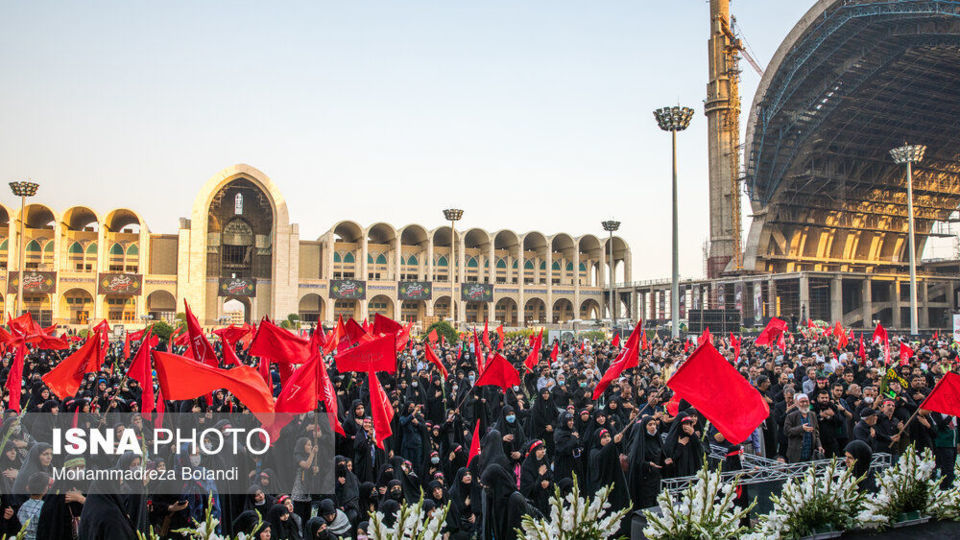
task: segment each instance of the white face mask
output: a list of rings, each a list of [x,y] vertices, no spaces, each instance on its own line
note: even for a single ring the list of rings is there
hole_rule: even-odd
[[[197,455],[190,455],[189,458],[190,463],[193,467],[197,467],[200,465],[201,461],[201,456]]]
[[[867,396],[863,398],[864,402],[868,404],[873,403],[874,399],[873,397]]]

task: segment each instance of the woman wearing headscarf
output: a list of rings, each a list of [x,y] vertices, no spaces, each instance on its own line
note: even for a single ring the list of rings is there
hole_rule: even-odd
[[[644,416],[640,422],[632,427],[633,433],[630,451],[630,466],[628,480],[630,496],[635,508],[640,509],[654,506],[660,489],[661,471],[663,464],[662,447],[658,430],[658,422],[653,416]]]
[[[486,540],[502,540],[511,538],[515,536],[510,514],[510,496],[516,492],[516,484],[512,474],[508,470],[498,463],[494,463],[485,468],[482,476],[483,492],[483,507],[482,532],[481,539]]]
[[[449,493],[451,504],[447,519],[447,526],[451,533],[452,538],[472,538],[477,527],[477,518],[475,510],[480,508],[479,502],[474,499],[472,493],[474,486],[472,474],[465,466],[457,471],[456,476]]]
[[[844,450],[844,459],[848,468],[852,467],[854,476],[858,478],[863,477],[859,482],[859,486],[864,492],[873,493],[877,491],[876,483],[873,472],[870,467],[872,458],[872,451],[870,447],[866,442],[859,440],[854,440],[847,444]]]
[[[621,465],[617,446],[623,438],[623,432],[612,435],[608,430],[600,428],[595,437],[598,441],[597,445],[590,453],[589,462],[590,480],[588,493],[592,493],[608,485],[614,486],[608,498],[611,507],[610,512],[613,513],[630,506],[630,498],[627,485]]]
[[[510,461],[511,465],[511,470],[515,470],[520,464],[523,457],[523,451],[526,446],[526,438],[522,427],[518,418],[514,407],[510,405],[505,405],[501,410],[500,416],[493,428],[501,433],[503,442],[503,451]]]
[[[87,489],[89,483],[81,480],[71,480],[65,477],[57,481],[53,487],[44,498],[44,502],[38,519],[37,538],[72,538],[74,523],[78,521],[83,509],[85,498],[83,494]],[[63,470],[83,470],[85,466],[85,460],[81,456],[67,460],[64,464]]]
[[[296,526],[294,520],[290,519],[290,513],[286,506],[282,504],[275,504],[270,509],[265,521],[269,521],[271,529],[271,540],[302,540],[302,536]]]
[[[137,540],[135,521],[127,513],[126,503],[123,496],[117,493],[115,482],[108,480],[100,480],[93,483],[90,488],[90,492],[86,497],[80,517],[79,528],[79,540],[98,540],[102,539],[121,540]]]
[[[684,412],[679,415],[672,424],[669,432],[664,442],[663,447],[664,462],[671,476],[688,476],[696,474],[703,465],[704,451],[702,443],[696,432],[696,426],[697,418]]]
[[[359,496],[358,501],[359,515],[364,520],[369,513],[376,510],[378,503],[378,497],[376,491],[376,485],[372,482],[364,482],[359,485]]]
[[[537,439],[531,442],[526,452],[526,456],[521,468],[520,485],[520,491],[540,512],[545,514],[549,512],[549,500],[553,490],[553,475],[546,456],[546,446],[542,440]]]
[[[562,479],[572,478],[573,474],[577,474],[578,478],[583,478],[580,458],[584,447],[574,426],[575,420],[571,413],[564,413],[561,417],[560,425],[554,434],[555,448],[554,479],[558,481]]]
[[[360,491],[359,484],[356,477],[353,473],[347,466],[347,459],[343,456],[336,456],[335,461],[336,476],[335,491],[336,502],[338,508],[342,509],[349,519],[351,523],[355,523],[360,514],[360,507],[359,503],[360,495]]]
[[[319,469],[316,459],[317,449],[309,438],[301,437],[295,442],[294,459],[297,465],[291,492],[291,496],[294,506],[294,512],[299,516],[302,523],[309,519],[311,508],[311,497],[310,492]]]
[[[531,409],[529,431],[530,437],[543,440],[547,446],[547,450],[549,454],[554,454],[554,430],[558,424],[558,414],[555,402],[548,387],[545,387],[540,390],[538,399],[533,405]]]
[[[14,499],[17,505],[25,501],[28,496],[27,486],[27,482],[31,475],[37,472],[43,472],[52,475],[52,465],[53,455],[52,446],[44,442],[38,442],[31,448],[18,473],[13,488]]]

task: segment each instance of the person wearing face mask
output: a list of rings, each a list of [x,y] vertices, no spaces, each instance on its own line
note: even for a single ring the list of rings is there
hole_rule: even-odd
[[[523,428],[518,420],[514,407],[507,405],[501,409],[501,414],[493,428],[501,433],[503,441],[503,449],[504,453],[509,459],[512,467],[518,466],[522,457],[522,452],[526,445],[526,439]]]
[[[669,466],[671,475],[680,477],[694,475],[702,468],[704,453],[703,445],[696,430],[696,418],[682,411],[671,427],[662,447],[665,458],[665,464]]]
[[[547,447],[547,453],[553,455],[554,443],[554,429],[557,424],[558,418],[558,411],[555,403],[548,388],[544,388],[539,391],[539,396],[532,406],[530,422],[528,433],[531,438],[540,439],[544,440]]]
[[[582,477],[582,462],[580,458],[583,451],[583,444],[576,429],[574,415],[568,412],[561,416],[560,425],[554,435],[556,452],[554,466],[554,476],[557,481],[567,478],[571,478],[575,472],[578,477]]]
[[[539,511],[545,515],[549,514],[549,499],[553,492],[553,475],[546,457],[546,446],[542,440],[537,439],[531,442],[526,452],[526,456],[521,467],[520,484],[520,491]]]

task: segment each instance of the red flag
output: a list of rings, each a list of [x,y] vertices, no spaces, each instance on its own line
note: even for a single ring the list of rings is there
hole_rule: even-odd
[[[697,342],[698,347],[704,343],[712,343],[712,336],[710,332],[709,327],[706,327],[703,333],[698,337]]]
[[[766,345],[772,349],[775,345],[779,343],[781,337],[787,328],[787,323],[779,318],[771,318],[770,320],[764,329],[758,336],[754,342],[756,346]]]
[[[538,337],[531,334],[531,343],[530,345],[531,349],[524,363],[526,367],[526,371],[532,371],[534,366],[538,365],[542,344],[542,328]]]
[[[645,329],[641,329],[641,350],[648,350],[649,346],[647,341],[647,337],[645,331]]]
[[[817,327],[810,318],[807,321],[807,325],[808,329],[816,329]]]
[[[269,359],[261,357],[258,362],[258,372],[268,387],[272,388],[272,378],[270,372],[269,363]]]
[[[367,319],[364,319],[362,323],[362,329],[365,333],[369,333],[370,331],[370,327],[369,323]]]
[[[957,416],[960,415],[960,375],[952,372],[947,372],[941,380],[937,383],[932,391],[920,405],[919,408],[947,415]]]
[[[364,342],[355,347],[337,354],[336,359],[337,368],[341,372],[351,371],[356,372],[370,372],[383,371],[391,373],[396,373],[396,360],[395,339],[394,335],[387,335]]]
[[[7,375],[6,385],[9,395],[9,408],[19,413],[21,409],[20,401],[21,397],[23,369],[24,369],[24,357],[26,349],[26,345],[22,342],[17,345],[14,360]]]
[[[141,413],[149,413],[153,411],[155,406],[152,372],[150,357],[151,342],[149,332],[144,340],[143,339],[135,357],[128,369],[128,377],[138,381],[142,387],[141,404]]]
[[[432,329],[428,335],[427,337],[429,342],[432,344],[436,344],[438,338],[437,334],[436,329]]]
[[[298,368],[290,377],[277,399],[275,408],[277,413],[293,413],[298,414],[312,411],[316,409],[318,400],[324,402],[331,425],[337,433],[343,435],[344,431],[337,417],[337,406],[336,395],[328,376],[320,352],[316,351],[311,356],[310,360]],[[284,415],[271,427],[271,436],[278,434],[280,429],[292,420],[292,416]]]
[[[412,328],[412,322],[408,322],[408,324],[401,329],[396,335],[396,352],[399,353],[405,349],[409,341],[410,336],[410,332]]]
[[[474,354],[475,354],[477,366],[478,371],[482,372],[485,369],[483,361],[484,360],[476,330],[474,328],[473,332]]]
[[[177,355],[160,351],[153,351],[158,382],[165,399],[177,401],[193,399],[224,387],[232,394],[266,425],[272,423],[275,406],[271,391],[256,370],[247,366],[239,366],[229,370],[211,367]]]
[[[731,331],[730,337],[734,350],[734,361],[737,361],[739,358],[741,350],[742,340],[735,338]]]
[[[668,415],[672,417],[676,417],[679,412],[679,407],[680,403],[675,396],[665,404],[665,409]]]
[[[550,354],[551,362],[551,363],[555,363],[557,360],[559,353],[559,345],[557,341],[555,341],[552,350]]]
[[[129,358],[130,354],[130,334],[128,334],[124,339],[124,343],[123,354],[122,358],[125,359]]]
[[[338,351],[342,351],[358,343],[371,340],[372,338],[365,329],[360,326],[355,320],[351,318],[346,323],[344,326],[346,340],[342,340],[338,347]]]
[[[384,334],[395,335],[403,329],[401,325],[395,321],[379,314],[375,314],[371,333],[374,335]]]
[[[262,321],[249,349],[249,355],[267,358],[271,361],[282,364],[298,364],[305,363],[310,356],[309,341],[287,330],[283,329],[268,321]]]
[[[612,347],[619,347],[620,345],[620,337],[619,333],[615,333],[611,343]]]
[[[675,391],[679,398],[687,400],[696,410],[713,423],[721,434],[732,444],[738,444],[747,438],[770,415],[768,406],[758,391],[732,366],[721,356],[711,344],[707,343],[697,349],[667,382],[667,386]]]
[[[886,331],[878,321],[877,327],[876,327],[871,340],[874,344],[880,341],[885,343],[888,342],[888,336]]]
[[[335,328],[331,330],[331,336],[326,341],[326,343],[323,349],[323,354],[326,355],[331,353],[335,349],[339,351],[339,346],[342,339],[346,334],[342,316],[341,315]]]
[[[498,386],[502,388],[504,392],[513,386],[520,384],[520,377],[516,369],[501,354],[494,354],[492,358],[475,382],[475,386]]]
[[[431,345],[428,344],[424,346],[425,354],[425,359],[437,367],[442,377],[446,380],[448,373],[445,367],[439,358],[434,352]]]
[[[900,365],[905,365],[908,363],[909,359],[913,357],[916,352],[911,348],[904,342],[900,342],[899,351]]]
[[[489,337],[488,325],[488,321],[485,321],[485,325],[484,330],[482,335],[483,341],[484,346],[488,349],[492,349],[492,346]]]
[[[250,333],[251,327],[247,325],[241,326],[236,326],[231,324],[231,325],[225,328],[218,329],[213,331],[214,334],[234,344]]]
[[[935,341],[937,341],[939,339],[938,336],[938,330],[934,332],[932,339]]]
[[[379,448],[384,449],[383,441],[392,435],[392,429],[390,425],[394,415],[394,411],[391,405],[388,397],[382,388],[375,374],[368,372],[369,390],[373,420],[375,432],[376,444]]]
[[[505,342],[505,336],[502,322],[497,328],[496,332],[498,336],[498,350],[503,350]]]
[[[639,322],[628,339],[622,351],[611,364],[598,383],[594,390],[592,398],[595,401],[600,397],[614,379],[618,377],[627,369],[633,368],[639,366],[639,355],[640,337],[643,333],[642,322]]]
[[[218,367],[219,363],[213,347],[206,338],[198,321],[190,309],[185,299],[184,301],[187,329],[191,351],[195,360],[211,367]]]
[[[684,341],[684,354],[687,354],[689,349],[690,343],[689,339],[688,339]]]
[[[36,336],[43,333],[43,329],[32,317],[31,312],[26,312],[14,319],[9,320],[8,325],[13,333],[23,336]]]
[[[160,429],[163,424],[163,419],[165,411],[165,403],[162,394],[162,392],[158,390],[156,397],[155,410],[157,414],[154,418],[154,425],[156,429]]]
[[[863,337],[863,333],[861,332],[859,340],[859,345],[857,353],[857,356],[861,358],[861,360],[866,360],[866,357],[864,344]]]
[[[90,336],[83,346],[60,363],[53,369],[41,377],[43,381],[52,392],[62,399],[75,395],[82,383],[84,373],[99,371],[99,339],[95,336]]]
[[[480,420],[478,419],[475,425],[475,429],[472,437],[471,444],[468,456],[467,468],[469,466],[473,458],[480,454]]]
[[[235,343],[230,341],[224,337],[221,338],[222,346],[222,358],[224,366],[241,365],[241,361],[236,354]]]

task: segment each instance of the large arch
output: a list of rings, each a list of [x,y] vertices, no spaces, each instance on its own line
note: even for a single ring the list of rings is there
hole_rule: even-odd
[[[576,318],[573,308],[573,304],[569,299],[561,298],[555,301],[552,309],[551,320],[552,323],[564,323]]]
[[[955,160],[960,148],[960,126],[953,119],[960,115],[960,106],[951,89],[960,78],[960,6],[947,0],[911,1],[867,0],[855,2],[820,0],[802,17],[781,44],[764,73],[747,118],[745,146],[746,182],[754,215],[744,252],[744,268],[749,271],[772,272],[795,270],[858,271],[905,271],[906,250],[886,247],[887,257],[879,247],[900,245],[907,234],[906,185],[903,167],[895,163],[887,152],[907,141],[928,146],[923,162],[916,164],[913,188],[918,254],[937,221],[944,221],[960,204],[960,168]],[[788,243],[792,233],[803,235],[800,242]],[[848,245],[828,252],[825,247],[842,243]]]
[[[579,318],[583,320],[592,320],[601,318],[601,310],[599,302],[591,297],[582,301],[579,310],[580,316]]]
[[[541,233],[537,231],[531,231],[523,235],[523,247],[525,263],[527,263],[522,270],[523,279],[524,283],[533,284],[540,284],[545,282],[546,269],[540,267],[545,265],[548,247],[546,237]]]
[[[163,320],[169,322],[174,321],[177,309],[177,303],[174,294],[165,290],[160,289],[152,292],[146,298],[146,313],[152,316],[153,320]]]
[[[380,295],[376,295],[369,299],[368,304],[368,318],[370,322],[373,322],[376,313],[394,320],[394,301],[386,295]]]
[[[524,319],[526,323],[547,323],[547,314],[545,302],[540,298],[534,297],[529,299],[525,302],[524,309]]]
[[[446,320],[451,318],[450,296],[448,295],[438,296],[434,301],[434,315],[438,317],[441,320]],[[455,310],[459,309],[459,301],[454,301],[453,309]]]
[[[102,221],[105,231],[113,233],[120,233],[128,231],[133,234],[139,234],[141,229],[146,227],[145,221],[142,218],[139,213],[134,210],[123,208],[119,208],[108,212]]]
[[[603,256],[603,247],[599,239],[591,233],[580,237],[577,241],[580,263],[581,268],[577,268],[578,276],[581,286],[599,286],[602,282],[600,278],[600,266],[599,262]]]
[[[95,305],[93,295],[87,290],[80,288],[72,288],[63,292],[60,299],[58,309],[58,319],[66,324],[79,325],[85,325],[93,318]]]
[[[331,230],[334,235],[335,241],[347,243],[359,243],[363,237],[363,229],[360,225],[353,221],[346,220],[344,221],[337,222]]]
[[[298,313],[301,321],[307,323],[319,324],[326,320],[324,312],[324,303],[323,299],[319,294],[313,293],[309,293],[302,296],[299,302]]]
[[[518,326],[518,315],[517,304],[515,300],[509,297],[504,297],[497,301],[495,305],[495,319],[507,326]]]

